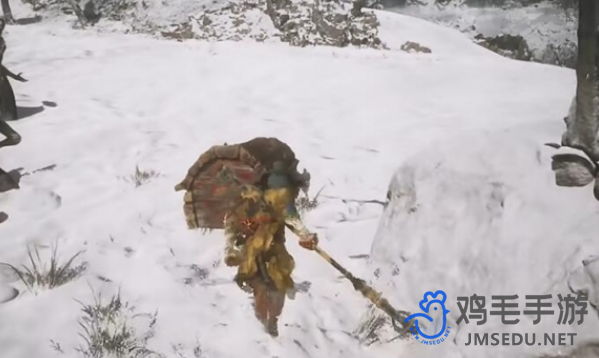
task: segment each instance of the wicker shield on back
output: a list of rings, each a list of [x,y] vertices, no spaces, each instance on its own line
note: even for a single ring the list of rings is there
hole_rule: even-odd
[[[274,162],[281,161],[292,171],[297,167],[297,161],[294,153],[288,145],[275,138],[269,138],[259,137],[243,143],[228,145],[218,145],[212,147],[202,154],[189,169],[186,176],[182,182],[175,186],[176,191],[185,190],[184,201],[184,212],[188,229],[223,229],[223,220],[235,198],[239,197],[243,185],[256,185],[263,188],[268,173],[271,169]]]

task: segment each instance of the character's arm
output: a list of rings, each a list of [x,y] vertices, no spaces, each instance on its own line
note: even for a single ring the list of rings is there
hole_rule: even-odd
[[[295,206],[292,202],[286,209],[284,217],[285,225],[296,235],[301,239],[312,234],[303,223]]]
[[[5,52],[7,48],[6,43],[0,34],[0,69],[3,75],[4,75],[18,81],[23,82],[27,82],[27,80],[21,76],[21,73],[17,74],[15,74],[6,68],[3,63],[3,59]]]
[[[307,249],[314,249],[318,243],[317,235],[313,233],[304,225],[294,204],[292,203],[288,205],[285,211],[285,224],[293,233],[299,237],[301,246]]]
[[[3,65],[1,65],[1,69],[3,74],[15,80],[22,82],[27,82],[27,80],[21,76],[21,73],[17,74],[15,74],[9,70]]]

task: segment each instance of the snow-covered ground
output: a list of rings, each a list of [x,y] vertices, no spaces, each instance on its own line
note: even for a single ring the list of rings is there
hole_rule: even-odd
[[[550,2],[542,2],[534,6],[501,8],[497,7],[486,7],[480,8],[460,6],[458,0],[445,7],[434,6],[434,0],[423,0],[424,6],[409,6],[402,8],[390,8],[386,10],[421,18],[438,23],[451,28],[457,29],[472,38],[480,34],[486,37],[494,37],[500,35],[521,35],[526,41],[535,60],[551,64],[555,59],[555,54],[563,60],[568,56],[576,55],[576,36],[577,26],[576,11],[560,9]]]
[[[599,248],[595,233],[599,228],[596,218],[599,211],[591,188],[557,188],[550,170],[552,149],[542,146],[540,142],[551,137],[557,126],[545,121],[532,122],[528,121],[516,127],[495,131],[479,131],[450,138],[426,149],[406,161],[395,174],[391,183],[392,201],[384,214],[372,248],[372,264],[380,269],[380,279],[377,284],[401,306],[416,307],[425,291],[443,290],[448,294],[449,325],[454,327],[452,334],[463,357],[531,357],[541,349],[537,346],[464,347],[470,333],[506,333],[535,334],[539,343],[545,333],[576,333],[575,343],[598,339],[599,319],[591,305],[582,325],[558,325],[558,294],[564,296],[577,290],[587,290],[591,304],[598,305],[596,280],[599,267],[596,258]],[[534,324],[535,315],[522,315],[508,318],[521,320],[516,326],[503,325],[499,316],[488,316],[487,323],[479,326],[473,321],[456,325],[461,311],[456,304],[456,296],[486,296],[486,312],[493,311],[491,295],[519,295],[518,308],[508,309],[522,311],[530,301],[524,296],[552,294],[554,315],[542,317],[540,323]],[[393,277],[393,270],[398,270],[402,274]],[[432,347],[424,346],[418,348],[430,351]]]
[[[313,193],[324,186],[320,207],[304,215],[307,225],[319,232],[323,248],[359,277],[374,279],[373,269],[381,267],[384,274],[408,251],[410,262],[394,280],[400,287],[395,291],[386,286],[385,275],[375,283],[399,309],[416,310],[418,296],[431,289],[446,289],[451,295],[478,289],[483,281],[487,292],[508,294],[526,287],[529,279],[555,275],[578,262],[583,253],[571,256],[575,246],[588,240],[597,228],[585,222],[597,209],[587,190],[560,189],[552,185],[548,153],[540,144],[559,138],[576,83],[572,70],[505,59],[474,44],[459,32],[406,16],[380,13],[381,37],[392,49],[388,51],[329,48],[294,48],[280,43],[167,41],[140,36],[72,30],[68,24],[55,21],[7,28],[6,66],[30,80],[14,85],[20,107],[38,107],[46,100],[57,104],[13,124],[24,137],[21,145],[1,150],[0,166],[7,171],[21,167],[29,171],[52,164],[57,168],[23,177],[20,189],[0,195],[0,209],[11,216],[0,228],[0,261],[16,265],[27,264],[27,245],[38,244],[43,260],[57,242],[62,259],[82,250],[88,268],[78,279],[53,289],[30,291],[3,270],[2,281],[20,289],[21,296],[0,306],[0,345],[3,358],[44,357],[81,357],[73,348],[82,344],[79,301],[93,304],[93,290],[107,299],[117,291],[140,312],[157,313],[157,322],[147,347],[169,357],[357,357],[424,357],[438,350],[396,340],[385,345],[360,346],[351,334],[368,308],[367,301],[318,256],[296,246],[290,233],[289,246],[297,261],[296,281],[310,281],[310,289],[286,304],[278,339],[268,337],[255,321],[248,296],[228,281],[235,272],[222,264],[223,233],[190,232],[185,226],[182,195],[173,189],[200,154],[214,144],[244,141],[257,136],[275,136],[290,144],[312,176]],[[400,165],[421,158],[426,163],[416,173],[428,171],[432,162],[449,168],[418,179],[419,204],[427,218],[402,229],[394,220],[395,200],[385,213],[378,204],[361,204],[352,200],[385,200],[390,179]],[[478,222],[490,218],[477,210],[488,192],[487,176],[501,177],[509,190],[517,192],[504,221]],[[467,278],[454,266],[477,255],[494,258],[487,273]],[[484,245],[480,252],[457,249],[436,264],[432,256],[449,245],[446,229],[456,247],[470,247],[475,240],[511,240],[500,246]],[[396,49],[409,39],[432,49],[432,54],[409,54]],[[136,166],[157,174],[138,188],[130,180]],[[464,205],[464,226],[454,227],[444,220],[455,220],[453,206]],[[445,356],[472,356],[467,348],[447,343]],[[548,287],[539,279],[525,293],[536,294]],[[373,262],[348,257],[372,251]],[[421,282],[415,278],[415,269],[431,268]],[[527,248],[511,259],[516,240]],[[488,346],[480,356],[491,357],[500,350]],[[389,244],[389,256],[381,256],[381,244]],[[445,281],[436,272],[453,268]],[[138,322],[138,334],[144,334],[143,322]]]

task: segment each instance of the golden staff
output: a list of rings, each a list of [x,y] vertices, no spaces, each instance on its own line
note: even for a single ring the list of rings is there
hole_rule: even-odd
[[[411,314],[409,312],[398,310],[391,306],[387,299],[382,297],[381,293],[377,292],[363,280],[355,277],[322,249],[318,246],[314,249],[319,255],[340,272],[351,282],[355,290],[359,291],[362,295],[368,299],[377,307],[391,317],[392,323],[395,331],[402,337],[410,335],[410,328],[413,326],[403,321]]]

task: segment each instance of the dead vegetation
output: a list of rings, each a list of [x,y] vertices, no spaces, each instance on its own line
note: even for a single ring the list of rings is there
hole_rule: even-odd
[[[148,183],[153,179],[160,176],[158,173],[153,170],[140,169],[138,165],[136,165],[134,173],[128,177],[125,178],[125,181],[129,182],[134,184],[136,188],[137,188]]]
[[[86,304],[80,302],[82,314],[78,322],[81,329],[79,336],[83,339],[84,344],[74,349],[85,357],[96,358],[114,357],[119,358],[136,358],[161,357],[163,356],[147,348],[147,343],[154,335],[154,329],[157,319],[157,313],[151,314],[140,314],[135,312],[135,308],[122,300],[119,292],[106,302],[103,302],[101,294],[94,294],[94,303]],[[135,321],[141,318],[146,319],[145,325],[148,330],[141,336],[134,327]]]
[[[29,263],[18,268],[12,265],[7,264],[30,291],[36,288],[43,288],[52,289],[77,279],[87,268],[87,263],[83,262],[79,264],[75,264],[75,260],[82,254],[81,250],[62,263],[58,256],[58,245],[55,245],[50,256],[48,261],[42,260],[37,246],[27,248],[28,253]]]
[[[318,207],[319,203],[318,199],[320,195],[324,188],[323,186],[312,199],[309,196],[307,192],[301,191],[297,198],[295,203],[297,208],[300,212],[308,212]]]

